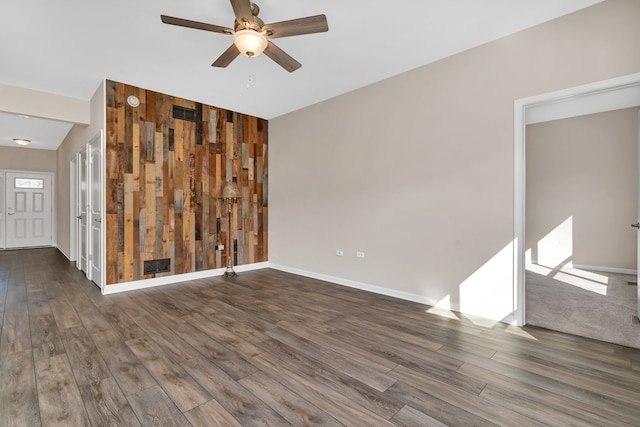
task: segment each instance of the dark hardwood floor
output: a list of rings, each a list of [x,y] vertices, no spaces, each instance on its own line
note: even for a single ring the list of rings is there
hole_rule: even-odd
[[[103,297],[55,248],[0,252],[0,426],[137,426],[252,426],[256,425],[401,426],[550,426],[613,426],[640,425],[640,351],[537,328],[521,328],[469,319],[453,313],[435,312],[429,307],[271,270],[243,273],[234,279],[214,278]]]

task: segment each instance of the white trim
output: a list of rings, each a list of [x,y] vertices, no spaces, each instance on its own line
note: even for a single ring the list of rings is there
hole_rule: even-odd
[[[105,285],[102,290],[102,294],[105,295],[160,286],[213,277],[222,276],[227,268],[219,268],[208,270],[161,277],[149,279],[145,279],[115,284],[109,285]],[[259,263],[247,264],[234,266],[234,270],[238,273],[268,268],[268,262],[261,262]]]
[[[610,273],[617,273],[622,274],[637,275],[638,270],[634,269],[629,269],[612,267],[600,266],[585,265],[577,264],[572,264],[572,268],[576,269],[589,270]]]
[[[351,280],[308,271],[296,268],[270,263],[268,263],[268,267],[278,270],[298,275],[336,284],[396,298],[436,307],[448,309],[454,311],[460,311],[459,304],[450,302],[446,303],[419,295],[390,289]]]
[[[628,75],[547,93],[526,98],[519,99],[514,101],[514,251],[514,313],[516,325],[522,326],[526,323],[525,306],[525,268],[524,264],[525,220],[525,142],[525,116],[526,108],[546,103],[551,103],[594,94],[594,93],[610,91],[629,86],[640,85],[640,73]]]
[[[69,162],[69,191],[70,195],[69,200],[69,256],[66,257],[71,261],[76,261],[77,253],[77,202],[78,204],[77,195],[77,180],[78,176],[77,169],[77,157],[75,154]]]
[[[69,254],[63,250],[60,246],[56,244],[54,247],[60,252],[70,261],[72,261]]]

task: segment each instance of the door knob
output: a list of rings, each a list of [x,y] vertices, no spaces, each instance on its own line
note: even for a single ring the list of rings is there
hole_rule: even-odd
[[[631,224],[631,227],[634,227],[640,229],[640,222],[638,222],[634,224]]]

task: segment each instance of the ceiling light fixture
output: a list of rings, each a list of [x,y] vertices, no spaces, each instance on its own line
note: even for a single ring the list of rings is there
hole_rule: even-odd
[[[268,42],[264,34],[255,30],[249,29],[244,29],[233,33],[233,42],[240,52],[247,57],[256,57],[263,53],[266,47]]]
[[[15,138],[12,140],[17,144],[21,146],[27,146],[31,141],[27,139]]]

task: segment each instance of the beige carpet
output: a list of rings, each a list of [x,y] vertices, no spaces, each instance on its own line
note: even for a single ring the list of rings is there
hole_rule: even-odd
[[[640,349],[640,325],[637,320],[637,290],[636,277],[630,275],[589,271],[566,267],[552,270],[535,264],[527,266],[526,279],[526,319],[528,324]]]

